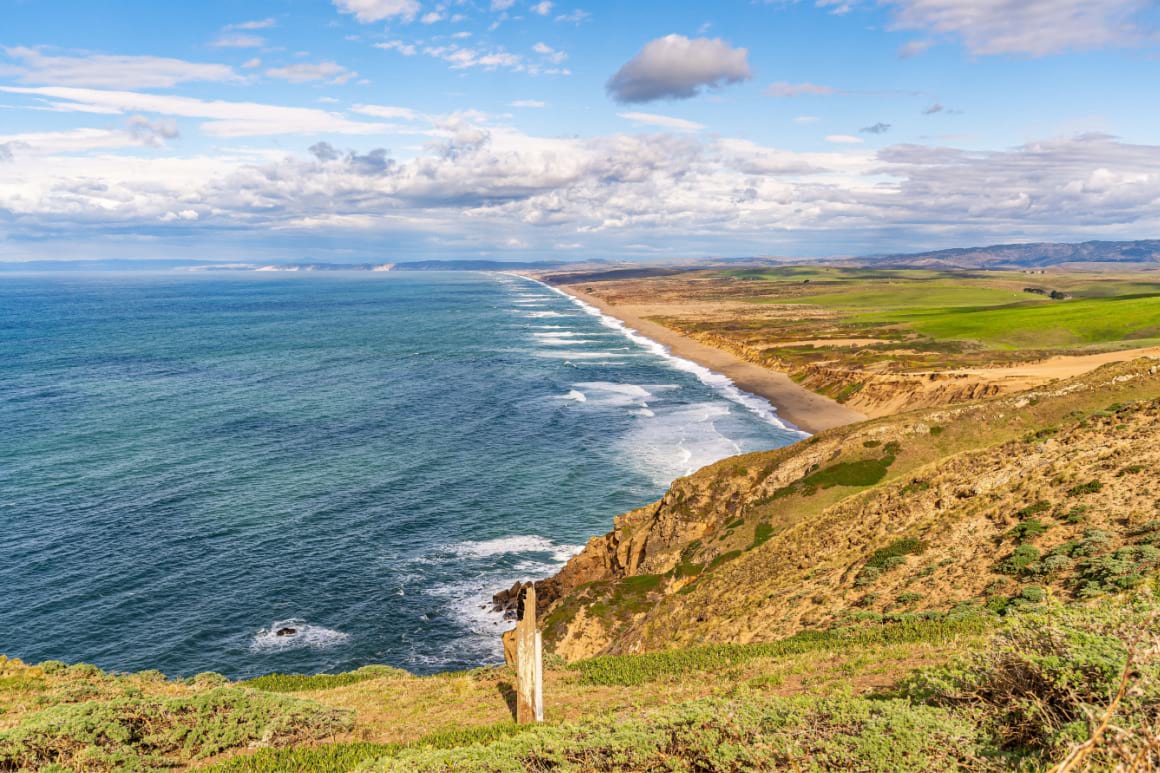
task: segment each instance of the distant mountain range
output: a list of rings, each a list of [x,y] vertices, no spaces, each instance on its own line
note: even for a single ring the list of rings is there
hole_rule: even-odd
[[[949,249],[921,253],[869,256],[850,260],[851,264],[888,268],[993,269],[1022,269],[1051,267],[1066,264],[1141,264],[1160,268],[1160,240],[1142,240],[1138,241],[1092,241],[1074,244],[1050,243],[1011,244]]]

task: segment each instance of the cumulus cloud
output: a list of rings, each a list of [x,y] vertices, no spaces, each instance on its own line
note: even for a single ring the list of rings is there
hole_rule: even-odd
[[[666,99],[685,99],[695,97],[705,88],[715,88],[748,80],[752,75],[749,65],[747,48],[734,48],[721,39],[697,38],[691,39],[681,35],[672,34],[650,41],[608,81],[606,88],[612,99],[622,103],[638,103]]]
[[[374,142],[356,151],[317,141],[302,153],[241,151],[214,157],[175,158],[157,152],[148,164],[131,164],[113,150],[133,145],[127,132],[48,137],[0,136],[0,146],[41,143],[34,153],[16,148],[0,168],[0,208],[9,212],[12,234],[115,233],[159,223],[183,234],[194,228],[200,245],[219,234],[315,231],[331,239],[366,233],[375,239],[437,237],[440,250],[454,255],[513,238],[532,247],[582,243],[605,254],[622,254],[644,244],[660,250],[667,240],[685,251],[761,251],[777,244],[816,250],[819,237],[858,252],[912,245],[916,240],[958,243],[979,239],[1127,237],[1160,229],[1160,145],[1140,145],[1097,134],[1035,142],[1004,150],[972,151],[949,146],[895,145],[874,152],[856,144],[821,152],[801,153],[744,140],[692,134],[616,134],[586,138],[539,137],[486,121],[482,114],[467,112],[442,117],[423,116],[431,142],[398,159]],[[85,156],[67,148],[102,147]]]
[[[879,122],[872,125],[864,127],[859,130],[862,133],[879,135],[887,133],[891,129],[891,124]]]
[[[1149,0],[882,0],[895,8],[893,26],[897,29],[916,29],[949,35],[960,39],[970,53],[980,55],[1010,54],[1040,56],[1063,52],[1138,45],[1144,38],[1141,17],[1155,5]]]
[[[177,138],[180,134],[177,123],[173,118],[165,119],[151,120],[145,116],[137,115],[130,118],[127,125],[130,136],[141,144],[153,147],[160,147],[168,140]]]
[[[626,119],[639,126],[650,126],[680,132],[695,132],[705,128],[702,124],[687,120],[669,116],[642,112],[626,112],[617,114],[622,118]]]
[[[420,4],[415,0],[333,0],[334,5],[341,13],[352,14],[359,23],[371,23],[398,17],[406,21],[412,21],[420,9]]]
[[[552,11],[554,4],[549,0],[541,0],[543,1],[533,4],[530,8],[532,13],[542,16],[548,16]]]
[[[0,74],[14,75],[19,82],[47,85],[129,88],[168,88],[184,82],[202,81],[223,82],[238,82],[243,79],[230,67],[222,64],[198,63],[176,59],[150,56],[123,56],[96,54],[81,56],[53,56],[44,54],[42,50],[24,47],[5,47],[4,52],[17,65],[0,65]]]

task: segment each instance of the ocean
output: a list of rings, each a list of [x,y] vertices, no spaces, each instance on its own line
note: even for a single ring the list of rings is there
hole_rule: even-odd
[[[7,275],[0,279],[0,653],[34,662],[52,658],[118,670],[157,668],[174,677],[215,670],[236,679],[267,672],[332,672],[380,662],[424,673],[502,662],[499,633],[509,626],[490,610],[490,595],[518,580],[549,576],[591,536],[609,531],[613,515],[655,500],[673,479],[728,455],[786,445],[804,436],[780,422],[770,405],[549,287],[504,273],[412,273]],[[299,630],[294,637],[275,636],[283,625]]]

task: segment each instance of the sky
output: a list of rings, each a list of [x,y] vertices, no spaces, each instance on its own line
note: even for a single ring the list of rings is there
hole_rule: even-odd
[[[0,0],[0,260],[168,258],[214,261],[380,261],[437,258],[560,259],[663,259],[714,256],[869,254],[1012,242],[1160,237],[1160,4],[1153,0],[720,0],[713,2],[553,0],[259,0],[220,2]]]

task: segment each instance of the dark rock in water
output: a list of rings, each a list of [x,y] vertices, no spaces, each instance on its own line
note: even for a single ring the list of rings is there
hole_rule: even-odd
[[[287,636],[292,636],[298,633],[297,629],[289,627],[284,627],[279,629],[275,633],[275,635],[280,637]]]
[[[492,612],[503,613],[504,620],[514,620],[519,619],[525,590],[534,583],[530,582],[517,582],[510,589],[501,591],[493,596]]]

